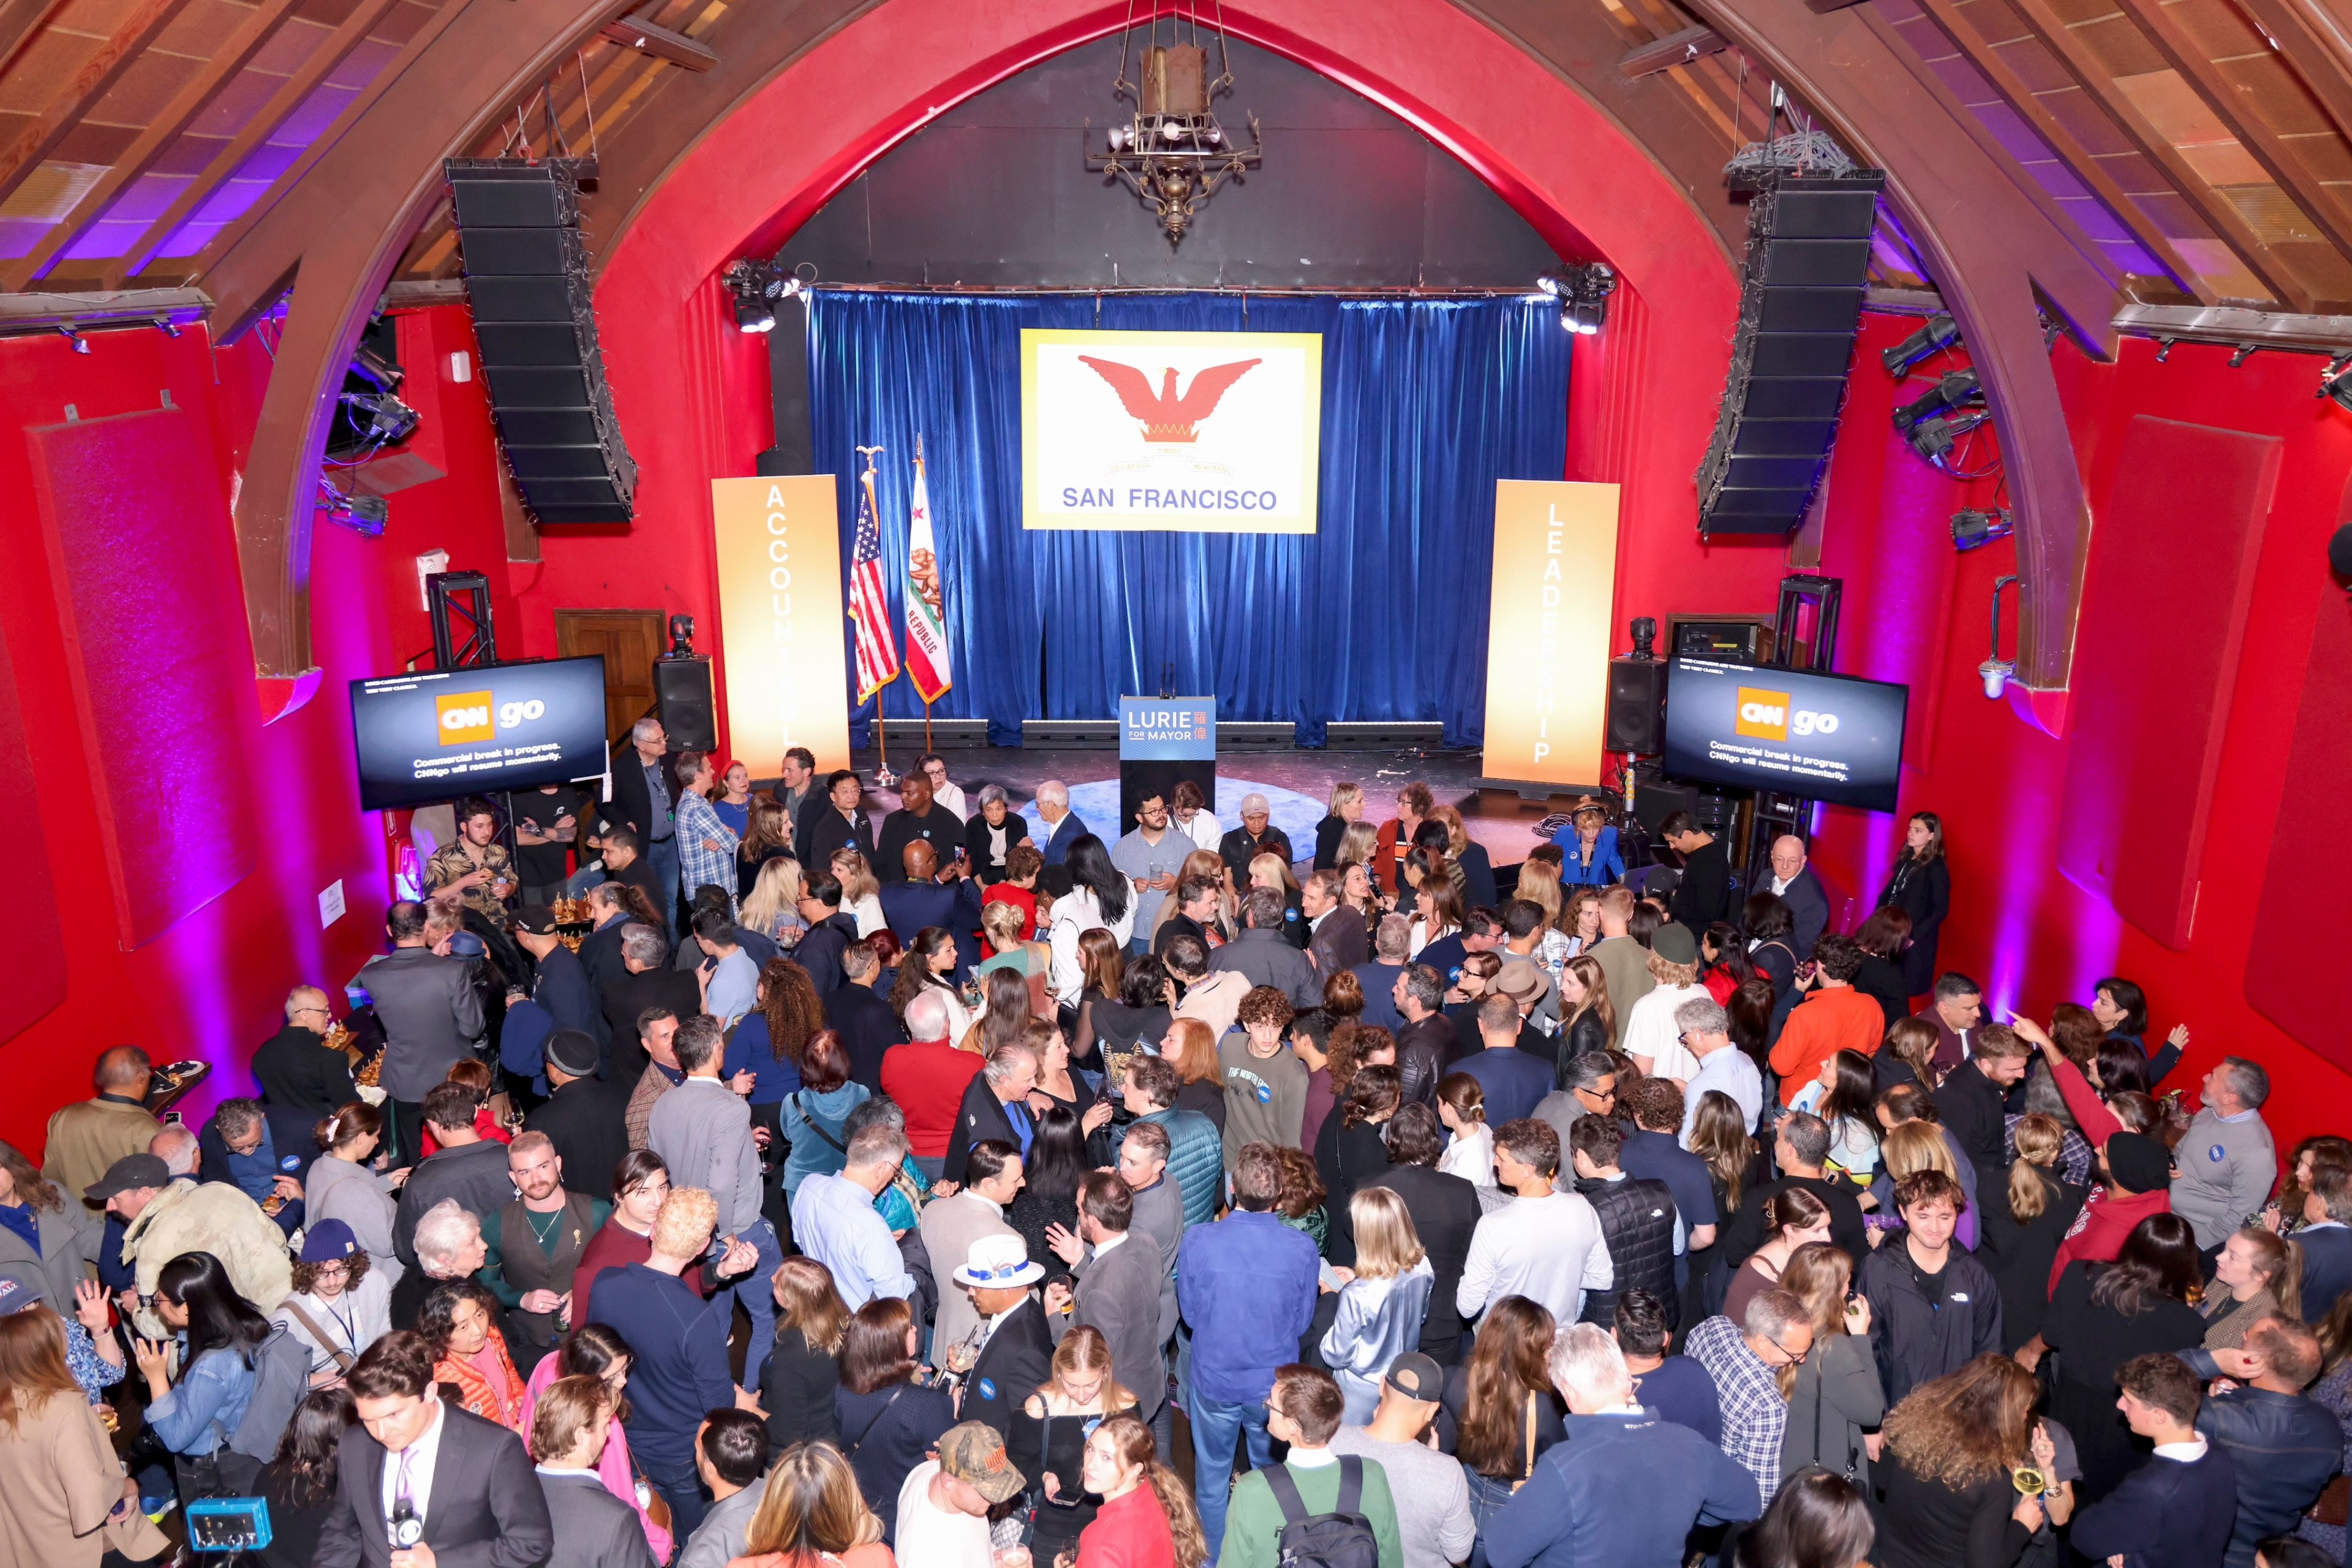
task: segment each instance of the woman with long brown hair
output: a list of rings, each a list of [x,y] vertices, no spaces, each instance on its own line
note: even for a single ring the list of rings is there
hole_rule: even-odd
[[[1094,1520],[1102,1497],[1087,1490],[1082,1475],[1087,1434],[1101,1421],[1133,1410],[1138,1397],[1116,1381],[1109,1345],[1098,1329],[1082,1323],[1066,1331],[1054,1352],[1048,1378],[1013,1412],[1005,1436],[1007,1456],[1023,1473],[1034,1520],[1031,1547],[1034,1563],[1053,1563]]]
[[[1778,1285],[1788,1262],[1801,1247],[1829,1241],[1832,1217],[1825,1201],[1802,1186],[1790,1186],[1765,1200],[1763,1218],[1767,1229],[1763,1242],[1734,1272],[1723,1303],[1722,1314],[1737,1323],[1745,1322],[1748,1304],[1759,1294]]]
[[[748,1098],[753,1124],[778,1131],[781,1101],[801,1085],[800,1064],[809,1040],[827,1026],[822,1001],[807,971],[788,957],[770,959],[758,975],[755,1008],[742,1018],[725,1047],[720,1072],[721,1080],[731,1083],[738,1073],[749,1070],[755,1079]]]
[[[830,1442],[813,1441],[793,1445],[776,1458],[762,1486],[761,1501],[748,1527],[745,1556],[734,1561],[745,1568],[891,1568],[896,1560],[883,1543],[885,1523],[866,1503],[851,1466]]]
[[[1916,1084],[1931,1094],[1938,1085],[1939,1076],[1933,1062],[1938,1038],[1936,1026],[1924,1017],[1913,1016],[1896,1021],[1886,1030],[1880,1048],[1872,1058],[1874,1090],[1881,1093],[1901,1083]]]
[[[1842,1248],[1825,1242],[1811,1242],[1793,1250],[1777,1281],[1803,1305],[1812,1326],[1812,1343],[1806,1359],[1794,1369],[1780,1456],[1783,1480],[1816,1464],[1869,1490],[1869,1459],[1864,1433],[1878,1427],[1885,1413],[1885,1392],[1870,1341],[1871,1310],[1865,1298],[1851,1294],[1853,1262]]]
[[[1552,1446],[1566,1439],[1564,1422],[1549,1377],[1549,1362],[1557,1325],[1546,1308],[1523,1297],[1507,1295],[1490,1305],[1479,1325],[1470,1360],[1447,1371],[1438,1424],[1439,1447],[1460,1460],[1465,1473],[1474,1519],[1482,1539],[1487,1523],[1532,1473],[1535,1461]]]
[[[169,1545],[141,1511],[136,1486],[127,1485],[110,1435],[68,1367],[65,1321],[41,1302],[0,1317],[0,1562],[62,1568],[96,1568],[110,1549],[143,1563]]]
[[[1875,1561],[1883,1568],[2001,1568],[2015,1563],[2045,1518],[2041,1487],[2021,1496],[2016,1474],[2032,1463],[2038,1436],[2031,1417],[2038,1390],[2032,1375],[2009,1358],[1988,1352],[1951,1373],[1916,1387],[1886,1418],[1875,1479],[1883,1499]]]
[[[1686,1147],[1706,1163],[1717,1215],[1728,1216],[1737,1214],[1756,1157],[1756,1146],[1748,1131],[1745,1114],[1735,1100],[1718,1090],[1706,1090],[1698,1097]],[[1726,1248],[1719,1242],[1706,1249],[1708,1273],[1705,1279],[1694,1278],[1685,1300],[1701,1310],[1685,1312],[1685,1324],[1712,1314],[1731,1282]]]
[[[919,931],[901,957],[889,1003],[903,1023],[908,1005],[917,995],[928,993],[938,995],[947,1006],[947,1039],[961,1043],[975,1020],[951,977],[960,961],[954,934],[945,927],[930,926]]]
[[[907,1476],[956,1421],[955,1406],[946,1391],[922,1385],[919,1378],[921,1327],[904,1299],[879,1296],[862,1306],[847,1321],[840,1352],[836,1415],[842,1449],[848,1458],[866,1504],[883,1521],[886,1536],[894,1531],[898,1493]]]
[[[793,854],[791,816],[784,807],[771,797],[756,795],[748,802],[746,827],[738,849],[736,890],[744,924],[782,942],[784,925],[805,930],[794,903],[779,906],[772,898],[763,901],[755,920],[751,902],[770,865],[788,862],[793,868],[796,894],[801,867]]]
[[[1601,900],[1601,889],[1590,887],[1579,887],[1565,896],[1559,925],[1569,942],[1570,958],[1585,954],[1601,940],[1600,922]]]
[[[1905,847],[1897,858],[1878,900],[1881,911],[1901,912],[1908,923],[1909,944],[1902,952],[1900,974],[1908,996],[1925,995],[1936,982],[1939,929],[1949,910],[1950,880],[1944,852],[1944,836],[1940,816],[1933,812],[1916,812],[1906,822]]]
[[[1080,931],[1076,938],[1078,978],[1074,1038],[1079,1043],[1081,1056],[1094,1055],[1096,1032],[1090,1015],[1096,1003],[1118,1000],[1124,990],[1125,962],[1121,942],[1114,931],[1098,925]]]
[[[1079,1536],[1076,1568],[1200,1568],[1208,1561],[1208,1548],[1191,1491],[1172,1470],[1159,1461],[1150,1428],[1130,1414],[1107,1418],[1086,1440],[1083,1477],[1087,1490],[1102,1500],[1094,1520]]]
[[[1598,960],[1581,953],[1568,959],[1560,970],[1559,1004],[1563,1013],[1556,1066],[1556,1087],[1567,1088],[1568,1066],[1579,1055],[1608,1052],[1614,1039],[1617,1021],[1605,974]]]

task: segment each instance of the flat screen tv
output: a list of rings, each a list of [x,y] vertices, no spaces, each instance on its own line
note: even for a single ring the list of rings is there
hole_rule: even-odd
[[[1778,792],[1830,803],[1886,813],[1895,811],[1907,708],[1907,687],[1846,677],[1680,656],[1669,661],[1663,763],[1666,774],[1691,782]]]
[[[362,810],[398,808],[602,776],[608,766],[603,658],[591,657],[411,673],[349,683]]]

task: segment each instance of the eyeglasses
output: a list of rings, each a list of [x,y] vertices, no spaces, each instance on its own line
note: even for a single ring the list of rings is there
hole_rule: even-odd
[[[1580,1088],[1577,1089],[1578,1093],[1590,1096],[1595,1099],[1613,1101],[1617,1097],[1617,1092],[1613,1087],[1603,1088]]]

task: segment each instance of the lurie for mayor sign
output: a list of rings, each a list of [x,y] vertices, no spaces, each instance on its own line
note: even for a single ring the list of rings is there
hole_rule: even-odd
[[[1215,756],[1215,700],[1214,697],[1121,698],[1119,751],[1121,761],[1176,760],[1213,760]]]

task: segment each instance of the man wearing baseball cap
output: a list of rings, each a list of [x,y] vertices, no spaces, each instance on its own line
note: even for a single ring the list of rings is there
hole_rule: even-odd
[[[1407,1352],[1390,1364],[1371,1421],[1363,1426],[1342,1426],[1328,1445],[1330,1452],[1377,1460],[1387,1474],[1402,1545],[1404,1568],[1444,1568],[1467,1559],[1477,1535],[1464,1470],[1458,1460],[1424,1444],[1423,1438],[1440,1409],[1444,1373],[1433,1359],[1418,1352]]]
[[[272,1313],[291,1289],[284,1235],[245,1192],[230,1184],[174,1181],[163,1159],[150,1153],[127,1155],[114,1162],[101,1179],[85,1189],[82,1196],[124,1224],[121,1258],[135,1267],[135,1287],[142,1300],[152,1298],[163,1266],[184,1252],[206,1251],[220,1259],[238,1294],[265,1314]],[[134,1317],[141,1334],[163,1339],[170,1333],[148,1306],[141,1306]]]
[[[903,1484],[898,1506],[895,1553],[899,1562],[927,1568],[994,1568],[995,1560],[988,1511],[1025,1488],[1025,1478],[1008,1458],[1003,1436],[994,1428],[975,1420],[953,1426],[939,1440],[939,1458],[915,1466]]]

